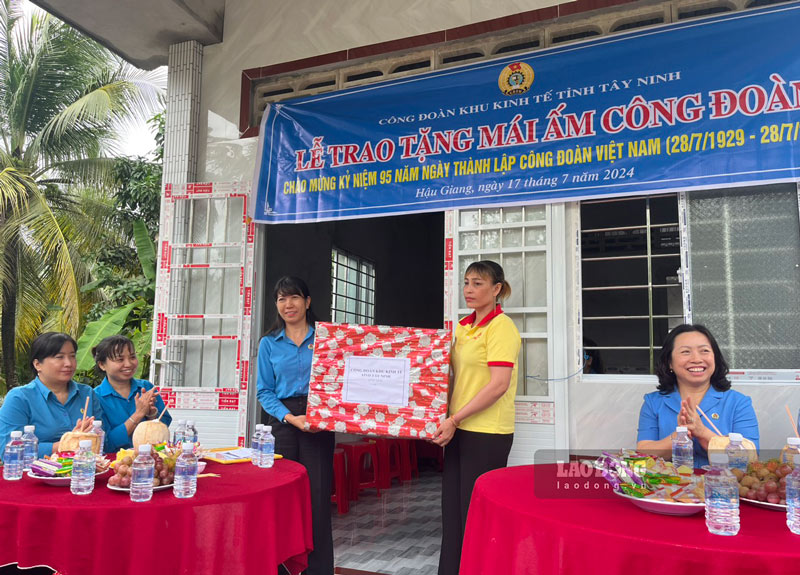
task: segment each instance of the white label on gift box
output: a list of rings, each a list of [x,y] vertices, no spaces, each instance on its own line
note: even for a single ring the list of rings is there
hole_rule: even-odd
[[[350,356],[345,359],[344,384],[342,394],[343,401],[347,403],[358,403],[378,405],[404,406],[408,405],[410,379],[410,360],[406,358],[382,357],[368,357]]]

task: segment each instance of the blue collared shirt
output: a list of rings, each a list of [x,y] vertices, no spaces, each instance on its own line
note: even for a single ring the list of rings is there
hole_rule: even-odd
[[[723,392],[710,387],[700,404],[700,408],[711,420],[723,435],[733,432],[739,433],[754,443],[759,449],[759,429],[751,398],[732,389]],[[681,408],[680,392],[676,390],[665,395],[657,391],[645,395],[643,405],[640,411],[637,441],[648,440],[660,440],[672,434],[677,426],[677,418]],[[694,464],[696,468],[709,464],[707,453],[700,445],[697,439],[694,439]],[[711,424],[703,417],[703,425],[713,430]]]
[[[308,395],[314,344],[314,329],[310,326],[300,347],[285,335],[285,330],[264,336],[260,342],[258,354],[257,397],[265,411],[280,421],[290,412],[280,400],[297,396]]]
[[[135,398],[140,390],[147,391],[154,387],[150,381],[135,379],[131,379],[130,392],[127,398],[122,396],[113,388],[108,379],[104,378],[103,382],[94,390],[105,413],[106,420],[103,421],[103,427],[106,431],[107,437],[106,445],[108,451],[112,453],[124,448],[132,448],[132,440],[126,429],[125,422],[136,410]],[[159,414],[166,407],[163,400],[158,394],[155,404]],[[167,411],[160,420],[168,426],[172,423],[171,415]]]
[[[9,440],[10,432],[17,430],[22,431],[25,425],[34,425],[39,444],[38,457],[43,457],[52,453],[53,443],[58,442],[63,434],[73,430],[77,420],[83,417],[82,411],[85,405],[87,397],[91,397],[87,417],[94,416],[96,420],[104,420],[103,407],[91,387],[71,381],[68,385],[68,399],[63,405],[54,393],[41,382],[38,377],[26,385],[17,387],[9,391],[0,410],[0,446],[5,446]]]

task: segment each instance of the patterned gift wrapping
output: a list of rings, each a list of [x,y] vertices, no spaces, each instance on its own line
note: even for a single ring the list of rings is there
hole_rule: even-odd
[[[363,435],[415,438],[430,437],[446,416],[451,333],[447,330],[327,323],[316,323],[316,329],[306,421],[313,428]],[[344,402],[342,396],[344,383],[345,359],[350,356],[410,358],[410,395],[407,407]]]

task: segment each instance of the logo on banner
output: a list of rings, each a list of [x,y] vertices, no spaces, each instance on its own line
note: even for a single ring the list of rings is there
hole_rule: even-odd
[[[510,64],[503,69],[498,80],[499,89],[503,94],[508,96],[521,94],[527,92],[533,84],[534,78],[534,71],[528,64],[520,62]]]

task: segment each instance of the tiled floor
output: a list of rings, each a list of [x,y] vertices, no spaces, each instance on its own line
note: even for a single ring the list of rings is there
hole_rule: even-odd
[[[338,516],[334,510],[333,531],[335,551],[335,563],[338,567],[361,570],[389,575],[435,575],[437,571],[441,536],[441,474],[434,471],[421,471],[420,477],[400,485],[394,480],[390,489],[382,491],[379,499],[372,489],[362,492],[358,501],[352,502],[349,513]]]

